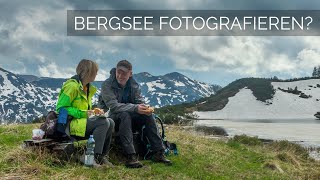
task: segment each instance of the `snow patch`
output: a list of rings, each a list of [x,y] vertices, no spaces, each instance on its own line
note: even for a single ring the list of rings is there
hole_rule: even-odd
[[[173,80],[175,81],[173,81],[175,84],[175,86],[180,87],[180,86],[184,86],[186,85],[182,82]]]

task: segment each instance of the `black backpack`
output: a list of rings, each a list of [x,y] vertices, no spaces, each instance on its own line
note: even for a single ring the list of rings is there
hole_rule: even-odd
[[[61,141],[69,139],[69,136],[65,133],[68,123],[72,120],[72,116],[68,116],[67,110],[63,108],[60,109],[60,114],[58,114],[54,111],[50,111],[47,115],[43,124],[41,124],[40,129],[42,129],[45,133],[45,134],[44,138],[48,138],[57,140],[61,140]]]
[[[151,146],[149,141],[145,134],[145,126],[143,126],[140,131],[134,133],[133,136],[134,139],[133,140],[136,152],[139,156],[146,160],[151,158],[154,153],[156,153],[151,150]],[[166,136],[165,135],[165,130],[163,124],[163,122],[160,117],[155,114],[153,114],[155,120],[159,123],[158,130],[159,130],[160,128],[161,132],[159,131],[161,139],[165,148],[165,154],[168,155],[169,155],[172,150],[175,155],[178,155],[177,145],[174,143],[170,143],[169,141],[165,140]]]

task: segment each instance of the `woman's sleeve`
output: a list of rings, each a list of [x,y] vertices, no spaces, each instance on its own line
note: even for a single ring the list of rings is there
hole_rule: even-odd
[[[68,115],[70,115],[74,117],[75,118],[86,118],[87,116],[87,112],[85,111],[79,110],[78,108],[72,107],[72,102],[77,96],[78,91],[77,90],[77,86],[72,85],[72,83],[71,83],[64,85],[61,90],[59,96],[56,109],[58,113],[61,108],[65,108],[68,112]]]

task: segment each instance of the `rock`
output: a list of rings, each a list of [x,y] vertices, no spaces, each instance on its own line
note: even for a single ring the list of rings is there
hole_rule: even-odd
[[[272,170],[276,170],[280,172],[281,173],[283,173],[284,172],[280,166],[281,165],[276,164],[278,163],[272,162],[269,162],[265,163],[264,167],[267,168],[268,168]]]
[[[307,95],[303,93],[301,93],[299,97],[303,98],[307,98],[305,99],[312,97],[309,95]]]
[[[314,114],[314,116],[320,120],[320,112],[316,112],[318,113]]]
[[[221,127],[213,126],[195,126],[195,130],[198,131],[202,132],[206,135],[215,135],[228,136],[228,135],[225,129]]]

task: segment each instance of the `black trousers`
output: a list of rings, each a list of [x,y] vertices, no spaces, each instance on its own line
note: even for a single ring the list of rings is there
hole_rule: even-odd
[[[147,115],[143,115],[136,113],[123,112],[119,113],[113,114],[110,117],[114,120],[115,124],[115,129],[120,139],[120,142],[123,149],[126,154],[132,154],[136,153],[133,143],[133,131],[140,130],[141,130],[142,126],[145,125],[145,131],[146,135],[150,142],[151,146],[151,150],[156,151],[164,150],[163,144],[160,136],[159,135],[155,120],[152,115],[148,116]]]

